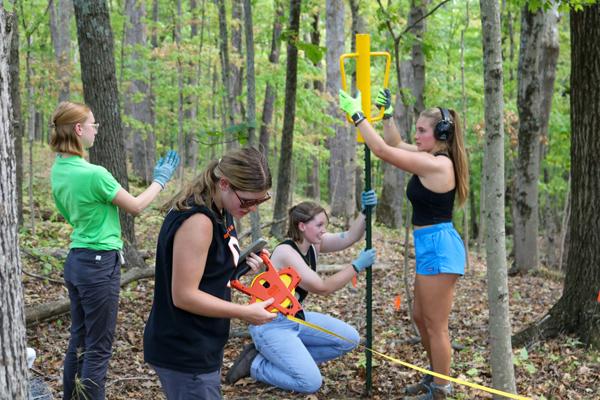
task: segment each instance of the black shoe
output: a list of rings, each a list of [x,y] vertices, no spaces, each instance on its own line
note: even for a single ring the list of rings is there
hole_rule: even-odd
[[[258,352],[252,342],[244,347],[241,353],[232,366],[226,375],[225,380],[229,384],[233,384],[243,378],[250,376],[250,371],[252,363]]]

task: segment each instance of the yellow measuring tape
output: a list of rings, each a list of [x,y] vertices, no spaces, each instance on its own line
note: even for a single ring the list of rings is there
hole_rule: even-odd
[[[288,314],[287,318],[297,323],[307,326],[311,328],[331,335],[343,340],[365,348],[365,349],[390,361],[423,373],[462,385],[468,386],[477,389],[490,393],[500,395],[509,398],[519,400],[531,400],[530,398],[513,394],[466,381],[430,371],[392,357],[367,347],[319,326],[295,317]]]

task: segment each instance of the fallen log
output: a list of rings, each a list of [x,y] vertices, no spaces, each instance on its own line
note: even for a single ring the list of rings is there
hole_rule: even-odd
[[[61,299],[38,305],[27,307],[25,311],[26,317],[26,323],[27,327],[33,326],[42,321],[54,318],[69,312],[69,298],[63,298]],[[120,285],[122,287],[134,281],[149,278],[154,276],[154,267],[146,267],[142,268],[133,268],[122,273]]]
[[[317,267],[317,271],[320,273],[335,273],[345,268],[350,264],[319,264]],[[386,270],[392,268],[393,266],[389,264],[385,263],[377,263],[371,267],[374,270]]]

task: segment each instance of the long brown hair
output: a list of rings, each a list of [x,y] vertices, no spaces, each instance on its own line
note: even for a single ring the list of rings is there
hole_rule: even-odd
[[[50,126],[51,130],[50,143],[51,149],[55,152],[72,154],[83,157],[84,153],[83,144],[75,132],[74,126],[78,123],[82,124],[89,116],[91,111],[89,107],[85,104],[63,101],[56,108],[52,116]]]
[[[238,190],[250,192],[261,192],[270,189],[272,185],[272,179],[267,160],[260,151],[252,147],[248,147],[225,154],[220,160],[211,160],[203,171],[165,204],[165,209],[173,208],[179,210],[188,210],[193,204],[211,207],[219,180],[223,178],[227,179],[232,187]]]
[[[305,223],[311,221],[317,214],[324,213],[328,220],[329,218],[325,210],[325,209],[315,202],[307,201],[298,204],[290,208],[288,212],[289,218],[289,222],[287,234],[288,237],[297,242],[302,242],[302,233],[298,227],[299,223]]]
[[[462,206],[465,202],[467,198],[469,189],[469,177],[468,160],[464,144],[464,139],[461,127],[461,121],[456,111],[452,109],[448,109],[454,128],[454,134],[450,137],[448,141],[436,141],[436,150],[447,151],[453,163],[456,185],[456,190],[458,197],[458,205]],[[432,122],[434,128],[438,122],[442,120],[442,115],[440,109],[436,107],[427,109],[420,113],[420,117],[427,118]]]

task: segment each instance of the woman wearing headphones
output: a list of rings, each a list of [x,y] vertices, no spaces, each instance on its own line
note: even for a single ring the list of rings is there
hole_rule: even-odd
[[[422,111],[416,123],[415,146],[403,142],[392,118],[393,110],[389,89],[380,90],[376,103],[384,109],[384,140],[379,136],[362,113],[360,92],[356,99],[340,90],[340,108],[349,115],[360,130],[367,145],[376,156],[396,167],[413,174],[407,186],[407,196],[413,207],[413,231],[416,259],[416,274],[414,286],[414,302],[413,317],[420,333],[422,344],[427,352],[431,368],[435,372],[446,375],[450,375],[451,347],[448,331],[448,320],[452,305],[457,279],[464,274],[466,257],[463,243],[452,223],[452,212],[456,195],[460,206],[465,202],[468,192],[468,171],[467,158],[457,112],[442,108],[432,108]],[[449,382],[427,374],[419,383],[406,387],[407,399],[445,399],[453,392]]]

